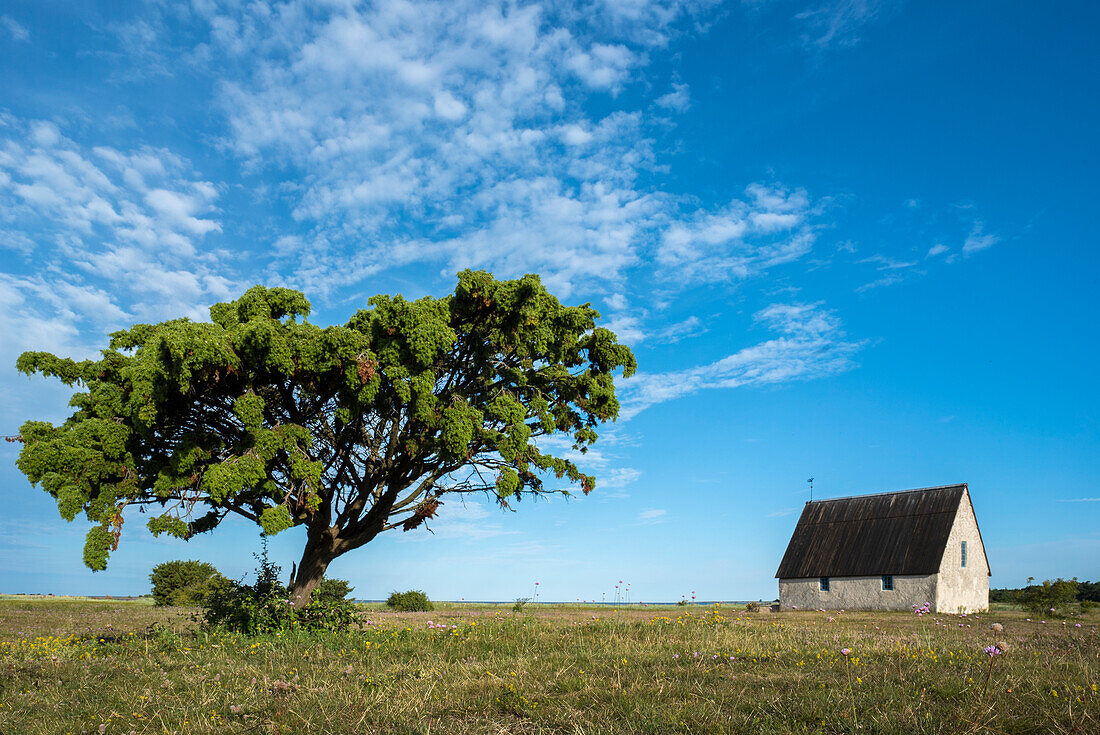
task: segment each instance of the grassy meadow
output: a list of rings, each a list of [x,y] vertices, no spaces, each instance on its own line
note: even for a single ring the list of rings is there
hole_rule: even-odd
[[[340,635],[282,635],[254,639],[200,632],[189,609],[153,608],[148,601],[0,597],[0,734],[112,733],[788,733],[1100,733],[1100,647],[1097,617],[1028,621],[1024,613],[1007,610],[967,617],[894,613],[752,613],[726,606],[611,609],[603,607],[528,605],[524,613],[513,613],[510,606],[446,605],[432,613],[399,614],[363,605],[361,630]],[[993,642],[993,622],[1003,623],[1003,655],[991,657],[982,650]]]

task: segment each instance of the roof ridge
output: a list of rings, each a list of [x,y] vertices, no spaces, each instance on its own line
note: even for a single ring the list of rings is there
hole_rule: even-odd
[[[893,491],[856,495],[843,496],[818,500],[806,501],[806,505],[860,498],[866,498],[890,495],[897,495],[955,488],[964,488],[968,489],[968,483],[955,483],[945,485],[911,489],[907,490]]]
[[[917,512],[903,514],[867,516],[852,519],[821,521],[810,521],[808,525],[824,525],[847,524],[874,520],[895,519],[915,517],[922,517],[938,515],[954,515],[958,509],[948,510]]]

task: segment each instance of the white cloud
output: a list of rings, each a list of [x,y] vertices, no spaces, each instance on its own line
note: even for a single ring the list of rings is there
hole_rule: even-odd
[[[747,200],[736,200],[716,211],[698,211],[664,229],[657,251],[657,262],[669,269],[666,274],[673,279],[691,281],[715,281],[742,280],[776,266],[799,259],[811,250],[816,237],[810,218],[813,213],[806,191],[752,184],[746,190]]]
[[[949,251],[951,249],[941,243],[937,243],[931,247],[926,255],[929,258],[937,256]]]
[[[661,523],[667,520],[667,510],[663,509],[650,508],[642,510],[639,514],[636,522],[641,525],[652,525]]]
[[[608,488],[621,488],[631,484],[641,477],[642,472],[634,468],[626,467],[621,468],[615,468],[601,471],[597,478],[597,486],[599,489]]]
[[[802,39],[804,44],[815,49],[852,46],[860,41],[860,33],[864,27],[886,11],[892,9],[890,4],[880,0],[829,0],[816,7],[799,13],[795,17],[805,23],[806,31]]]
[[[127,151],[106,147],[86,148],[68,137],[56,124],[46,121],[25,122],[8,117],[0,129],[0,228],[10,237],[20,260],[10,259],[0,277],[5,302],[13,305],[4,317],[4,333],[19,336],[5,343],[12,350],[47,349],[77,356],[91,356],[92,346],[103,347],[105,334],[134,320],[183,315],[205,317],[204,305],[228,294],[230,282],[216,265],[217,257],[204,250],[204,237],[221,229],[213,214],[218,192],[211,183],[193,177],[188,163],[164,149],[142,148]],[[0,358],[10,365],[7,352]]]
[[[754,319],[780,336],[743,349],[712,363],[692,368],[664,373],[639,373],[623,383],[621,390],[622,417],[627,420],[651,406],[705,390],[769,384],[811,379],[841,373],[854,367],[853,357],[860,347],[859,343],[847,341],[837,318],[818,304],[774,304],[758,312]]]
[[[437,516],[416,529],[402,534],[399,539],[409,541],[421,541],[431,537],[474,540],[478,540],[508,535],[517,535],[519,531],[507,529],[503,523],[505,511],[490,508],[486,502],[467,499],[465,501],[451,500],[442,503]]]
[[[690,106],[690,94],[688,84],[674,83],[671,91],[660,97],[656,100],[657,105],[678,112],[685,112]]]
[[[637,83],[652,50],[665,45],[683,20],[699,18],[714,3],[707,1],[612,0],[582,7],[568,3],[520,6],[503,2],[328,4],[291,0],[275,7],[211,1],[192,6],[193,17],[206,26],[205,50],[191,53],[189,63],[205,58],[233,64],[238,75],[220,84],[216,103],[229,124],[224,144],[252,170],[295,181],[278,192],[303,230],[304,247],[277,251],[272,269],[285,281],[320,297],[383,270],[415,263],[431,263],[446,271],[468,266],[489,268],[502,277],[537,271],[562,295],[596,282],[619,283],[678,213],[678,198],[639,182],[656,164],[651,126],[666,124],[646,110],[684,108],[688,101],[686,85],[678,84],[652,103],[616,102],[615,95]],[[155,26],[142,33],[128,25],[122,43],[142,59],[167,34]],[[754,227],[759,233],[789,227],[791,216],[761,210]],[[611,101],[611,112],[593,117],[586,102],[593,97]],[[178,214],[193,226],[214,217],[179,207]]]
[[[874,264],[879,271],[888,271],[901,270],[913,267],[917,264],[915,261],[902,261],[883,255],[875,255],[856,261],[861,264]]]
[[[595,89],[618,92],[627,78],[628,70],[637,63],[637,59],[630,49],[620,44],[596,44],[586,51],[575,51],[566,59],[565,66],[589,86]]]
[[[8,15],[2,15],[0,18],[0,23],[8,32],[14,41],[29,42],[30,34],[27,28]]]
[[[644,310],[636,313],[620,312],[614,314],[601,325],[616,334],[619,342],[635,348],[644,343],[657,344],[678,342],[683,339],[700,335],[707,331],[701,319],[694,315],[678,322],[665,323],[660,326],[647,326],[648,315]]]
[[[435,96],[434,103],[434,107],[436,114],[450,121],[458,121],[465,117],[468,108],[463,102],[455,97],[447,91],[442,91]]]
[[[865,283],[854,290],[858,293],[863,293],[870,290],[886,287],[903,282],[905,278],[897,273],[890,273],[875,280]]]
[[[962,254],[967,255],[987,249],[999,242],[1000,238],[993,234],[983,232],[984,224],[980,221],[975,221],[969,234],[966,239],[962,248]]]

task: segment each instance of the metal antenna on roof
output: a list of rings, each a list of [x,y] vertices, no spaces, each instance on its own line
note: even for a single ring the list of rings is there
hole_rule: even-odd
[[[810,495],[810,502],[813,502],[813,483],[815,478],[811,476],[807,481],[809,485]]]

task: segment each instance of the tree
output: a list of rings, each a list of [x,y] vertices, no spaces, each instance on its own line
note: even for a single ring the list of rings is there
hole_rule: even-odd
[[[210,307],[211,323],[177,319],[115,332],[99,360],[74,361],[43,352],[25,352],[16,361],[19,371],[56,378],[78,390],[70,400],[75,412],[61,425],[29,420],[21,428],[20,471],[56,499],[60,515],[71,522],[81,511],[93,524],[84,546],[84,564],[101,571],[119,542],[126,508],[155,509],[147,529],[186,539],[215,528],[230,512],[256,522],[267,535],[304,525],[307,539],[289,590],[298,603],[308,601],[332,560],[392,529],[414,530],[436,515],[447,497],[486,492],[506,509],[521,497],[570,492],[548,476],[578,484],[586,495],[595,485],[571,460],[543,450],[562,445],[537,440],[563,433],[580,453],[597,440],[597,426],[619,415],[613,373],[633,374],[636,358],[608,329],[595,327],[599,314],[588,305],[564,306],[532,275],[501,282],[484,272],[463,271],[453,295],[408,301],[400,296],[374,296],[342,326],[320,327],[309,322],[310,304],[300,291],[254,286],[236,300]]]
[[[1076,578],[1069,580],[1059,578],[1055,580],[1046,580],[1040,584],[1034,584],[1034,578],[1029,577],[1026,586],[1018,592],[1018,602],[1025,609],[1038,614],[1049,612],[1060,615],[1066,606],[1076,601],[1078,592],[1078,583]]]

